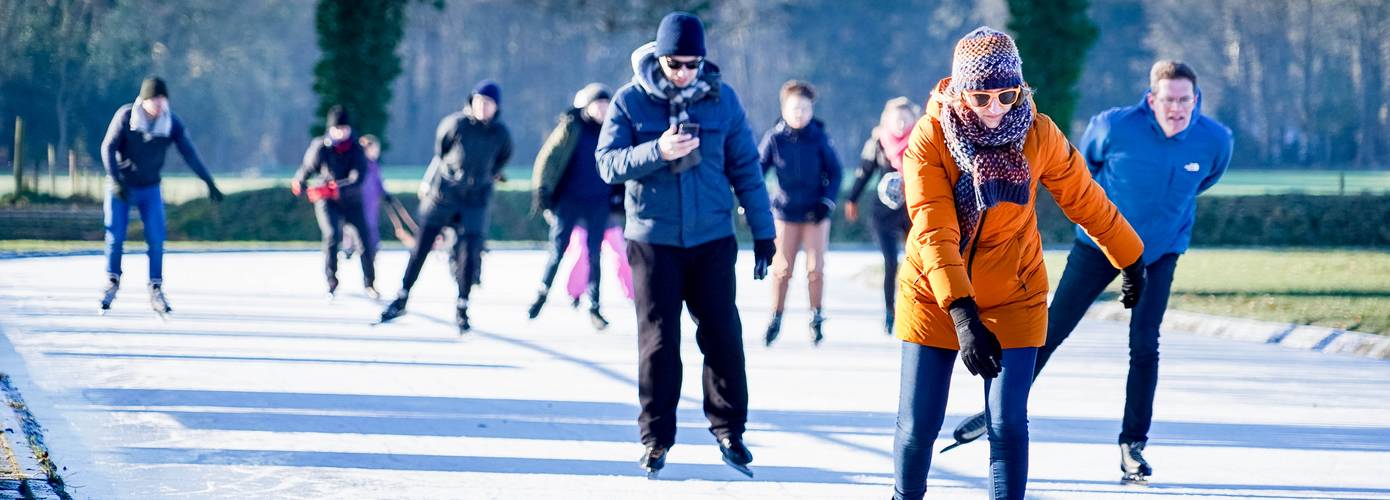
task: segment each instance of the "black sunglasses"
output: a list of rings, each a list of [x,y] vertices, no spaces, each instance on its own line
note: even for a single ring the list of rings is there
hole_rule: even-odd
[[[668,69],[676,70],[682,67],[692,70],[698,69],[703,62],[703,59],[697,59],[692,61],[684,62],[678,61],[672,58],[666,57],[663,62]]]

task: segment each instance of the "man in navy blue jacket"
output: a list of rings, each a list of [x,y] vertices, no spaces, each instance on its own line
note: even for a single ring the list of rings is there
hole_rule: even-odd
[[[170,110],[167,85],[161,78],[151,77],[142,82],[140,93],[134,103],[121,106],[114,115],[101,146],[101,157],[108,176],[109,189],[105,197],[105,251],[108,279],[99,308],[103,313],[110,308],[120,285],[122,255],[131,207],[138,209],[147,246],[150,301],[155,312],[162,315],[172,312],[162,288],[162,261],[166,227],[164,207],[161,191],[161,173],[169,145],[175,146],[188,166],[207,186],[210,198],[216,203],[224,199],[193,145],[182,121]]]
[[[1188,249],[1195,217],[1196,197],[1217,183],[1230,163],[1233,144],[1230,130],[1214,119],[1201,114],[1201,95],[1195,71],[1186,64],[1166,60],[1155,63],[1150,72],[1150,89],[1137,105],[1110,109],[1092,118],[1079,146],[1094,177],[1142,239],[1147,280],[1131,318],[1129,341],[1130,359],[1123,421],[1119,441],[1125,481],[1144,482],[1153,471],[1142,455],[1148,438],[1158,377],[1158,338],[1178,257]],[[1035,377],[1119,271],[1110,266],[1093,241],[1078,227],[1077,237],[1049,309],[1047,342],[1039,351],[1035,367]],[[980,413],[957,428],[957,435],[974,420],[984,420]]]
[[[742,107],[732,88],[721,82],[718,67],[705,60],[704,29],[698,17],[676,11],[662,20],[655,40],[632,53],[633,81],[617,91],[600,133],[596,154],[600,176],[609,183],[626,183],[628,257],[632,267],[639,332],[639,425],[645,450],[640,463],[652,475],[664,465],[667,450],[674,444],[682,372],[680,356],[680,320],[683,303],[697,324],[696,338],[704,357],[704,409],[725,461],[746,474],[752,458],[742,439],[747,417],[748,399],[741,324],[735,302],[734,265],[738,251],[734,233],[735,194],[743,208],[755,242],[754,279],[762,279],[775,251],[775,232],[757,150]]]

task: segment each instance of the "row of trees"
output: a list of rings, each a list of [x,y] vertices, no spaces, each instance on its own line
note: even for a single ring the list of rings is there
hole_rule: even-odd
[[[1106,108],[1137,102],[1147,85],[1147,67],[1159,56],[1186,60],[1199,70],[1204,110],[1237,132],[1236,165],[1390,166],[1390,73],[1390,6],[1382,0],[1108,0],[1045,2],[1030,0],[919,0],[855,2],[828,0],[533,0],[369,1],[370,8],[325,12],[334,2],[107,0],[0,0],[0,129],[0,162],[8,162],[15,115],[24,117],[29,141],[26,163],[41,162],[51,142],[62,159],[71,147],[90,162],[114,108],[133,99],[140,79],[153,72],[169,79],[174,109],[184,117],[206,158],[217,169],[283,175],[298,158],[327,101],[390,102],[384,114],[358,109],[359,127],[390,138],[389,163],[424,164],[431,152],[431,138],[438,118],[462,106],[473,83],[484,76],[498,80],[504,87],[503,118],[512,126],[519,152],[534,151],[575,90],[591,80],[619,86],[631,78],[629,52],[652,37],[657,18],[673,8],[699,11],[709,24],[711,56],[743,99],[758,134],[777,118],[777,86],[790,77],[816,82],[823,96],[818,109],[847,161],[853,157],[875,123],[883,101],[900,94],[923,102],[935,81],[949,73],[951,48],[958,37],[982,23],[1015,31],[1025,58],[1025,76],[1040,89],[1039,104],[1078,135],[1087,117]],[[334,52],[357,35],[377,40],[372,52],[346,54]],[[333,82],[351,82],[368,97],[335,94]],[[1076,95],[1073,118],[1065,120],[1068,93]],[[366,13],[325,27],[320,20]],[[1086,10],[1088,17],[1070,15],[1068,7]],[[1068,72],[1065,62],[1084,63]]]

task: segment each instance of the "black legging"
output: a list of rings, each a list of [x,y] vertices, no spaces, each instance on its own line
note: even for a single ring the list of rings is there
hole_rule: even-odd
[[[360,197],[346,196],[337,200],[322,200],[315,203],[315,211],[322,235],[322,243],[325,261],[325,274],[330,283],[335,283],[338,264],[338,252],[343,233],[343,227],[345,223],[354,227],[359,235],[368,235],[364,211]],[[374,260],[377,249],[377,242],[364,236],[360,258],[365,286],[370,287],[374,286],[375,271]]]
[[[874,237],[880,248],[884,265],[883,289],[885,308],[886,315],[893,315],[896,290],[896,280],[900,261],[899,256],[900,249],[904,245],[910,225],[905,209],[892,210],[879,203],[874,203],[874,212],[871,221]]]
[[[483,233],[459,226],[460,220],[467,215],[464,211],[475,210],[485,210],[485,207],[477,207],[426,202],[420,206],[419,217],[422,224],[410,256],[402,282],[402,291],[409,292],[418,278],[425,260],[433,246],[435,240],[446,226],[454,226],[458,234],[451,256],[454,261],[452,268],[458,287],[458,299],[468,300],[475,279],[480,273],[482,252],[485,241]]]

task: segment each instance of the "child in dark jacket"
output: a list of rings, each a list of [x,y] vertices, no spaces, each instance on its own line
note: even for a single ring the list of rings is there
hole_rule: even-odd
[[[833,212],[842,176],[841,165],[822,123],[813,118],[814,88],[810,83],[794,80],[785,83],[781,90],[782,117],[774,127],[765,134],[760,147],[760,158],[764,171],[775,170],[779,186],[771,201],[777,233],[777,252],[772,264],[773,314],[765,333],[765,343],[770,346],[779,334],[791,274],[797,255],[804,248],[807,255],[806,269],[812,313],[810,325],[813,342],[818,345],[823,338],[822,327],[824,320],[822,312],[824,261],[830,228],[829,216]]]

